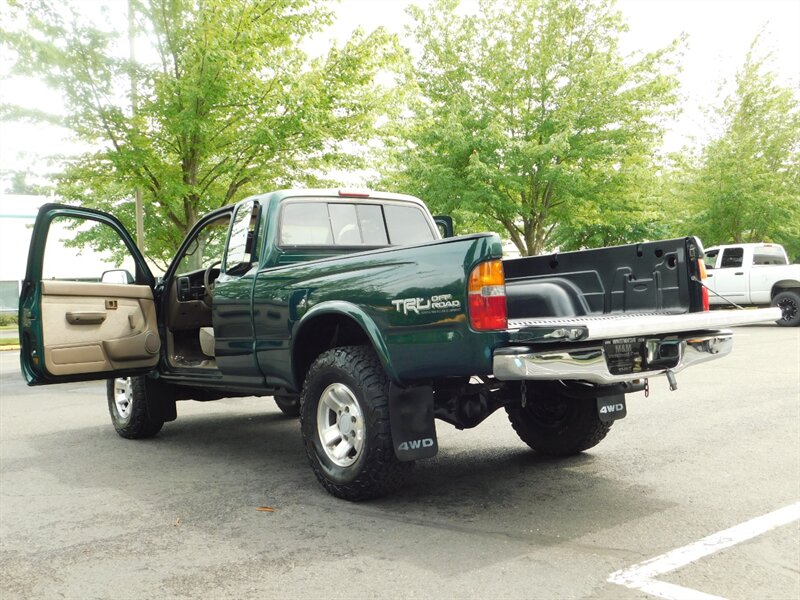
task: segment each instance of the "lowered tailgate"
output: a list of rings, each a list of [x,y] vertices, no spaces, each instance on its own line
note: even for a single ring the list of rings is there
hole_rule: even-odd
[[[510,319],[508,324],[511,342],[540,342],[565,340],[578,341],[599,340],[622,337],[724,329],[728,327],[778,321],[782,314],[780,308],[765,308],[763,309],[722,310],[677,314],[652,313],[646,314],[630,314],[592,315],[576,317],[556,317],[536,319]]]
[[[725,356],[732,350],[732,333],[724,327],[776,321],[782,315],[779,308],[749,310],[731,310],[677,314],[634,314],[517,320],[509,321],[511,346],[495,350],[493,358],[493,374],[500,380],[576,380],[599,384],[609,384],[666,375],[670,378],[670,386],[675,386],[673,374],[693,365]]]

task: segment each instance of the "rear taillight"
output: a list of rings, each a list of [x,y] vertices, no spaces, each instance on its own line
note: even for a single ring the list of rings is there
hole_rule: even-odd
[[[481,331],[494,330],[503,330],[507,328],[507,310],[505,286],[503,269],[501,260],[491,260],[477,265],[470,274],[468,285],[468,295],[470,323],[473,329]]]
[[[702,285],[702,308],[704,312],[710,310],[709,297],[709,292],[706,283],[707,275],[705,263],[702,259],[698,259],[699,278]]]

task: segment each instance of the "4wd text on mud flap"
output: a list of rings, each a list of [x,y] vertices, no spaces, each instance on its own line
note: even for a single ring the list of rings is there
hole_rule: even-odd
[[[432,438],[422,438],[424,439],[413,440],[401,443],[398,447],[398,451],[406,451],[431,447],[435,444]]]

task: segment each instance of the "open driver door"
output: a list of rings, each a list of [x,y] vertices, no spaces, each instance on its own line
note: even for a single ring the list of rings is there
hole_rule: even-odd
[[[29,385],[36,385],[137,375],[151,371],[159,361],[161,343],[153,294],[155,279],[129,234],[117,218],[101,211],[57,204],[45,204],[40,209],[33,229],[25,276],[20,295],[19,309],[20,359],[22,372]],[[101,239],[105,248],[115,248],[114,252],[97,253],[81,242],[93,227],[92,238]],[[133,269],[135,276],[125,269],[118,269],[119,261]]]

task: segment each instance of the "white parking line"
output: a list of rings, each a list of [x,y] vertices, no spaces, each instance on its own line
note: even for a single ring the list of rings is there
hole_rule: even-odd
[[[608,577],[607,581],[641,591],[668,600],[724,600],[724,598],[670,583],[654,580],[655,577],[677,569],[710,555],[753,538],[778,527],[800,520],[800,502],[798,502],[706,537],[696,542],[643,562],[615,572]]]

